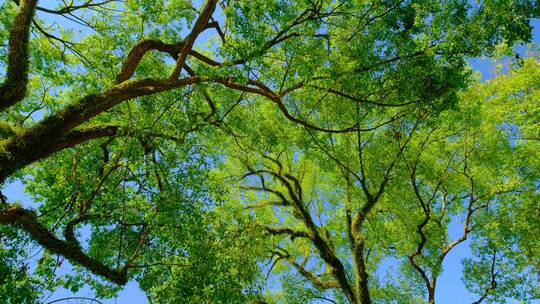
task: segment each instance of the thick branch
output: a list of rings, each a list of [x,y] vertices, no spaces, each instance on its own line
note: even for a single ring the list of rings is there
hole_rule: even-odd
[[[192,48],[196,39],[200,33],[204,30],[208,23],[216,7],[218,0],[208,0],[205,5],[203,10],[196,21],[190,33],[186,39],[181,51],[178,55],[178,57],[175,68],[171,75],[169,79],[172,80],[176,80],[180,75],[181,70],[183,67],[188,55]]]
[[[26,93],[28,80],[29,54],[28,49],[30,28],[35,9],[37,2],[36,0],[21,0],[19,4],[19,12],[15,18],[13,23],[9,42],[7,74],[6,80],[0,86],[0,112],[22,100]]]
[[[366,262],[366,258],[364,257],[364,253],[365,243],[363,239],[357,237],[354,241],[353,251],[353,259],[355,275],[356,279],[355,286],[356,292],[362,304],[366,303],[371,303],[371,298],[368,285],[369,275],[367,271]]]
[[[64,149],[72,147],[90,140],[105,137],[117,136],[119,130],[120,130],[119,126],[111,125],[106,125],[104,126],[99,126],[77,129],[75,129],[70,132],[64,137],[55,142],[54,147],[54,152],[60,151]]]
[[[175,44],[171,44],[165,43],[159,40],[145,39],[139,42],[133,47],[124,61],[122,66],[121,71],[117,77],[116,82],[121,83],[131,78],[144,55],[151,50],[155,50],[169,54],[174,60],[178,60],[178,57],[185,44],[183,41]],[[205,63],[211,66],[219,66],[222,64],[194,50],[189,50],[188,54]]]
[[[200,81],[198,77],[190,77],[176,81],[142,80],[124,83],[113,87],[101,93],[87,95],[73,105],[67,107],[53,115],[46,118],[36,125],[23,133],[4,142],[3,150],[0,154],[0,183],[17,170],[36,161],[44,158],[58,151],[58,145],[51,144],[61,140],[69,131],[101,113],[124,101],[134,98],[153,94],[189,85]]]
[[[309,232],[310,238],[313,244],[317,249],[321,258],[330,266],[332,274],[338,283],[340,287],[346,296],[352,303],[356,303],[357,297],[352,287],[346,272],[345,267],[341,261],[336,255],[332,246],[321,234],[318,227],[313,220],[302,199],[301,191],[297,190],[301,188],[300,180],[290,174],[283,175],[283,172],[276,172],[268,170],[254,170],[246,164],[252,175],[258,175],[267,174],[277,179],[286,189],[292,205],[297,215],[302,221]],[[278,159],[273,159],[272,161],[279,164],[278,166],[282,168]],[[275,192],[280,192],[274,189]],[[281,196],[285,196],[283,193]]]
[[[48,229],[38,222],[34,213],[21,207],[13,206],[9,206],[0,211],[0,223],[10,225],[26,232],[39,244],[51,252],[62,256],[72,261],[81,265],[93,273],[102,277],[118,285],[123,285],[127,283],[127,271],[128,267],[124,267],[120,270],[112,269],[100,261],[94,259],[89,256],[79,247],[77,243],[61,240],[52,234]]]
[[[116,82],[121,83],[131,78],[145,53],[151,50],[156,50],[168,53],[172,57],[176,59],[184,44],[183,42],[176,44],[168,44],[158,40],[145,39],[140,41],[133,47],[124,61],[120,73],[117,77]]]

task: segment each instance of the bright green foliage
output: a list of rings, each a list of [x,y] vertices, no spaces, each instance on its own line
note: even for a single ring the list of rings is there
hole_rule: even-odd
[[[511,107],[534,107],[538,95],[538,60],[526,59],[520,68],[484,84],[476,84],[463,93],[457,106],[434,116],[423,116],[421,121],[405,119],[370,132],[339,135],[327,135],[267,125],[262,129],[239,135],[228,143],[228,154],[235,156],[221,168],[222,174],[214,176],[219,184],[227,184],[227,177],[233,176],[241,180],[238,191],[233,185],[229,190],[239,205],[246,206],[246,214],[255,214],[260,225],[268,227],[275,250],[273,271],[279,275],[283,289],[267,297],[280,299],[329,297],[335,299],[340,297],[333,287],[322,287],[335,281],[331,268],[310,234],[318,231],[343,263],[348,277],[359,280],[352,257],[348,227],[369,203],[369,196],[381,195],[367,215],[366,223],[352,236],[363,240],[373,301],[390,302],[404,298],[404,303],[423,302],[436,287],[436,280],[444,270],[443,262],[447,254],[457,246],[467,246],[465,242],[469,238],[473,256],[464,260],[466,286],[480,298],[499,302],[507,298],[530,300],[539,297],[538,256],[538,189],[537,140],[526,135],[533,128],[538,115]],[[300,198],[317,228],[312,231],[293,200]],[[394,271],[384,272],[377,271],[382,262],[394,264]],[[449,225],[462,225],[460,235],[449,235]],[[280,119],[262,111],[259,121]],[[314,275],[304,275],[305,282],[298,282],[298,276],[306,271]],[[306,289],[305,284],[320,288],[318,293]],[[524,127],[513,123],[526,120]],[[522,100],[514,103],[516,94]]]
[[[444,257],[457,246],[471,246],[471,256],[464,260],[464,284],[483,301],[504,302],[506,296],[526,301],[539,297],[540,235],[539,211],[540,67],[536,58],[517,59],[509,74],[478,84],[466,62],[469,57],[496,55],[531,37],[530,18],[537,16],[537,1],[316,0],[240,0],[12,1],[0,2],[0,184],[21,183],[29,200],[17,203],[6,190],[0,204],[0,303],[42,303],[49,292],[63,286],[75,293],[88,285],[100,299],[111,298],[129,281],[137,281],[151,303],[305,303],[330,300],[336,303],[433,303],[437,280],[444,271]],[[456,236],[449,232],[458,224],[464,233]],[[13,66],[28,62],[28,72]]]
[[[538,276],[540,249],[540,243],[535,235],[539,234],[538,183],[539,166],[538,159],[538,104],[540,88],[539,78],[540,66],[537,60],[529,58],[519,63],[520,67],[479,86],[474,94],[485,102],[485,115],[490,125],[496,126],[497,130],[509,143],[512,153],[502,153],[498,149],[505,172],[512,167],[520,177],[519,190],[503,197],[494,208],[485,213],[478,219],[484,226],[474,238],[472,247],[476,249],[472,252],[481,260],[476,264],[471,264],[471,260],[465,260],[467,285],[473,290],[477,290],[477,281],[484,282],[480,286],[489,286],[491,282],[485,282],[485,277],[491,270],[490,255],[496,254],[500,260],[497,271],[500,278],[493,294],[494,299],[504,294],[519,299],[531,299],[540,297]],[[484,275],[484,280],[478,277]]]
[[[38,296],[38,291],[36,287],[39,283],[39,281],[34,279],[27,274],[28,269],[28,265],[20,265],[15,257],[25,256],[24,252],[14,245],[21,245],[19,244],[4,244],[4,241],[0,250],[0,301],[7,303],[32,303]],[[19,235],[12,235],[17,232],[7,231],[2,230],[2,235],[9,234],[10,237],[19,241],[19,242],[23,240],[23,236]]]

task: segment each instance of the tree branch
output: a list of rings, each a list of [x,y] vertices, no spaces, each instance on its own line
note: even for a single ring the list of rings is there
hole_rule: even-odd
[[[346,296],[351,302],[355,303],[357,296],[354,291],[349,280],[344,266],[340,259],[336,255],[332,246],[321,234],[318,227],[313,220],[302,199],[301,183],[299,179],[290,174],[283,173],[281,169],[278,173],[271,170],[255,170],[245,163],[250,171],[250,175],[259,175],[266,174],[276,179],[287,189],[287,193],[290,198],[291,205],[293,206],[296,215],[303,223],[309,232],[308,233],[313,244],[318,251],[321,258],[330,266],[332,274]],[[273,158],[272,162],[279,165],[278,167],[283,168],[278,159]],[[286,195],[274,189],[271,190],[281,193],[281,198]]]
[[[170,76],[168,80],[176,80],[180,75],[181,70],[184,65],[188,55],[192,48],[196,39],[200,33],[204,30],[208,23],[215,9],[218,0],[207,0],[203,10],[196,21],[190,33],[186,39],[183,46],[181,51],[178,55],[178,58],[174,70]]]
[[[497,277],[498,272],[495,271],[496,254],[497,252],[498,251],[494,250],[492,255],[492,259],[490,269],[490,273],[491,277],[490,284],[485,290],[484,294],[476,301],[471,304],[479,304],[484,300],[488,297],[487,296],[497,288],[496,275]]]
[[[97,115],[124,101],[134,98],[153,94],[193,84],[201,80],[197,77],[189,77],[184,79],[173,81],[164,81],[151,79],[128,82],[117,85],[103,92],[87,95],[77,102],[44,119],[39,123],[23,132],[21,135],[13,137],[5,141],[2,153],[0,153],[0,183],[16,170],[59,151],[59,145],[50,144],[59,141],[63,143],[62,139],[71,130]]]
[[[107,0],[100,2],[93,3],[91,0],[89,0],[79,5],[73,5],[73,3],[70,4],[59,9],[50,9],[43,7],[37,6],[37,10],[52,14],[60,15],[67,14],[71,13],[77,10],[99,6],[113,2],[118,0]]]
[[[52,234],[48,229],[38,222],[34,213],[21,207],[11,205],[0,209],[0,223],[10,225],[26,232],[39,244],[51,252],[62,256],[70,260],[83,266],[94,274],[101,276],[109,281],[119,285],[123,285],[127,283],[127,279],[128,264],[119,270],[110,268],[102,262],[92,258],[85,253],[78,245],[68,241],[61,240]]]
[[[264,227],[265,231],[271,235],[280,235],[284,234],[290,236],[291,240],[293,240],[298,237],[310,239],[312,239],[310,234],[304,231],[298,231],[288,228],[278,228]]]
[[[0,112],[22,100],[26,94],[28,80],[29,54],[28,49],[30,29],[37,2],[37,0],[20,0],[19,5],[19,12],[16,16],[13,23],[9,42],[8,55],[7,76],[4,82],[0,86]]]
[[[318,276],[314,274],[301,265],[297,263],[297,262],[290,258],[287,261],[296,269],[297,269],[300,274],[307,279],[317,287],[321,289],[329,289],[338,288],[341,286],[340,285],[337,281],[333,280],[325,281],[321,280]]]

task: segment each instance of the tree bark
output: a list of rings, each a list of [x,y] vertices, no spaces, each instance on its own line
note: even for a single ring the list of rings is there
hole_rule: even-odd
[[[59,239],[54,235],[45,227],[37,221],[36,216],[33,212],[18,206],[11,205],[0,207],[0,223],[9,225],[20,228],[30,235],[32,239],[51,252],[62,256],[73,262],[81,265],[93,273],[119,285],[125,285],[128,279],[127,274],[128,267],[126,266],[119,270],[110,268],[102,262],[92,258],[85,253],[80,247],[77,242]]]
[[[2,111],[23,99],[27,91],[29,59],[28,50],[30,27],[37,3],[37,0],[21,0],[19,4],[19,12],[15,18],[12,27],[10,35],[8,53],[7,77],[3,84],[0,85],[0,111]]]

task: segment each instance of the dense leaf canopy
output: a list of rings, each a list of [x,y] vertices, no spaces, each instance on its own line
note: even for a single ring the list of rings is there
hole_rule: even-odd
[[[507,297],[527,301],[540,298],[540,103],[540,64],[537,55],[513,58],[507,73],[481,84],[466,63],[470,57],[511,55],[512,45],[531,40],[530,18],[538,17],[538,2],[529,0],[372,0],[337,1],[323,0],[176,0],[72,1],[0,0],[0,183],[4,185],[0,206],[0,301],[8,303],[46,302],[50,292],[63,287],[75,292],[89,286],[99,298],[112,298],[128,281],[137,281],[151,303],[305,303],[323,301],[337,303],[433,303],[446,256],[457,246],[470,246],[471,254],[463,260],[463,282],[477,302],[504,302]],[[14,200],[5,189],[18,183],[24,187],[25,201]],[[458,225],[460,234],[450,233]]]

